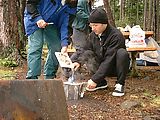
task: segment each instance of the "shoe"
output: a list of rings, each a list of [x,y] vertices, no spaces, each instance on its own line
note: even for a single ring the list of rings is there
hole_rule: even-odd
[[[26,79],[38,79],[38,77],[36,76],[30,76],[32,77],[26,76]]]
[[[114,96],[123,96],[124,94],[124,86],[120,84],[116,84],[115,87],[115,89],[113,93],[111,94]]]
[[[44,76],[44,79],[54,79],[54,77],[52,76]]]
[[[47,75],[46,76],[45,74],[44,79],[52,79],[56,78],[56,75],[51,75],[53,76]]]
[[[98,85],[94,88],[90,88],[86,87],[86,90],[92,92],[90,91],[95,91],[100,89],[104,89],[107,88],[108,84],[107,86],[107,81],[105,79],[104,82],[97,84]]]

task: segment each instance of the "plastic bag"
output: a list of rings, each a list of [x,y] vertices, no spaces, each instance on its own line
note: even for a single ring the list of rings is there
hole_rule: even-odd
[[[144,51],[144,55],[153,59],[156,59],[158,63],[159,67],[160,65],[160,47],[156,41],[151,37],[150,37],[147,39],[146,40],[147,47],[154,47],[158,49],[155,51]]]
[[[137,26],[133,26],[130,30],[130,32],[129,39],[130,37],[129,47],[146,47],[145,38],[145,33],[141,28],[139,25],[135,25]]]
[[[146,40],[147,47],[154,47],[158,49],[159,48],[160,50],[160,47],[155,40],[151,37],[150,37],[147,39]],[[160,54],[159,55],[158,50],[154,51],[144,51],[144,55],[153,59],[157,59]]]

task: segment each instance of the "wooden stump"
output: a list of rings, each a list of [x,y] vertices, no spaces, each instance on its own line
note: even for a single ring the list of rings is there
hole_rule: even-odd
[[[0,120],[68,120],[69,118],[67,108],[66,100],[62,81],[58,80],[19,80],[7,81],[1,80],[0,83]]]

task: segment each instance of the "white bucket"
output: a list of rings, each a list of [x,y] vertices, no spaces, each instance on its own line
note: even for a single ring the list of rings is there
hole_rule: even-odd
[[[85,87],[86,89],[87,82],[78,83],[74,83],[64,82],[64,91],[66,96],[66,100],[77,100],[84,97]]]

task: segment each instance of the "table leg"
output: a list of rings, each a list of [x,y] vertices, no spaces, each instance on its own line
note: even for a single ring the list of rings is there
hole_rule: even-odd
[[[137,69],[136,66],[137,66],[136,63],[136,59],[138,52],[134,51],[132,51],[131,54],[131,76],[133,77],[137,77],[138,75]]]

